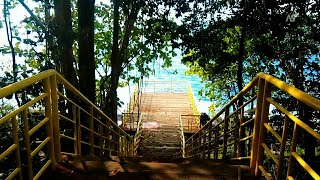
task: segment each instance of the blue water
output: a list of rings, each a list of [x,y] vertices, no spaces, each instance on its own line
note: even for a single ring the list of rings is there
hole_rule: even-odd
[[[199,111],[200,112],[204,112],[209,113],[208,107],[213,103],[208,100],[208,99],[199,96],[198,93],[199,90],[204,87],[204,85],[199,77],[195,75],[186,75],[185,72],[187,69],[187,67],[181,63],[182,56],[177,56],[172,59],[172,66],[169,68],[164,69],[159,66],[163,63],[160,61],[154,63],[149,66],[150,67],[156,72],[149,77],[150,78],[145,78],[145,80],[172,80],[177,81],[181,80],[185,81],[189,81],[190,84],[193,91],[193,93],[196,99],[196,104]],[[131,99],[128,97],[129,91],[131,94],[134,90],[134,85],[132,84],[131,83],[130,87],[122,88],[118,90],[118,94],[121,101],[122,101],[126,104],[130,101],[127,99]],[[125,110],[124,106],[123,108],[122,106],[121,111]],[[178,73],[173,73],[176,71]]]

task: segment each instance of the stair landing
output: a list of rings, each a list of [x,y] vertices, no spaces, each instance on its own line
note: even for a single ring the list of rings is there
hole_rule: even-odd
[[[180,135],[178,129],[180,126],[180,114],[193,114],[193,111],[187,93],[142,93],[142,97],[140,107],[140,111],[142,115],[143,124],[143,129],[141,141],[138,151],[138,155],[148,158],[153,159],[165,159],[179,158],[181,155],[181,142]],[[149,124],[153,124],[153,126],[148,126]]]
[[[79,180],[92,179],[129,179],[137,179],[141,180],[148,179],[163,180],[194,179],[205,180],[209,179],[214,180],[219,180],[224,179],[224,180],[253,179],[255,178],[250,174],[247,166],[239,165],[232,165],[225,161],[215,160],[207,160],[187,161],[187,160],[176,162],[167,163],[159,162],[148,162],[141,159],[137,161],[129,159],[124,159],[120,161],[69,161],[68,165],[64,165],[64,172],[60,171],[43,176],[42,179],[75,179]]]
[[[146,123],[150,123],[150,122],[159,124],[159,128],[164,126],[171,127],[175,127],[179,126],[179,119],[181,114],[193,114],[193,111],[187,93],[143,93],[140,107],[140,111],[143,116],[143,122]]]

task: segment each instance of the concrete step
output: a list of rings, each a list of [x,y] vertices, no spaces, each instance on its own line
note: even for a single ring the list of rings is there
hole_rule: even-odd
[[[173,159],[182,157],[181,156],[181,147],[177,147],[161,146],[163,147],[155,146],[143,146],[138,148],[138,154],[140,154],[144,157],[146,157],[151,158],[156,160],[157,159],[165,158],[169,159],[173,158]]]

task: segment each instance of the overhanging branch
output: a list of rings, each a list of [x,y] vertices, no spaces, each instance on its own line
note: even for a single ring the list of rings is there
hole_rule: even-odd
[[[46,32],[47,31],[45,26],[43,25],[44,23],[35,16],[35,15],[29,7],[25,4],[23,0],[18,0],[21,4],[28,12],[31,16],[32,18],[38,26],[40,26],[43,31],[44,32]]]

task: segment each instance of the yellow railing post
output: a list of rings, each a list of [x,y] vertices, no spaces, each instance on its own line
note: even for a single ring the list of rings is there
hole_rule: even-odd
[[[255,113],[254,124],[253,133],[253,137],[251,151],[250,166],[251,170],[254,170],[256,165],[257,156],[259,139],[260,123],[261,119],[262,103],[263,105],[264,88],[265,80],[264,80],[261,78],[259,78],[258,82],[258,86],[257,103]],[[239,151],[241,149],[240,147]],[[242,114],[241,116],[243,116]]]
[[[76,110],[76,106],[74,105],[72,105],[72,112],[74,125],[73,129],[74,127],[74,140],[75,138],[74,145],[74,150],[75,154],[79,154],[78,147],[78,134],[77,121],[77,117],[76,113],[77,114]]]
[[[104,133],[103,135],[104,130],[104,126],[100,123],[99,124],[99,148],[100,146],[99,155],[102,156],[103,154],[103,139]]]
[[[267,100],[271,95],[271,84],[267,82],[265,82],[264,87],[264,91],[262,108],[262,112],[260,122],[259,140],[258,143],[257,160],[255,170],[255,175],[258,176],[259,172],[259,165],[260,167],[263,163],[264,154],[264,150],[261,144],[265,142],[265,139],[266,129],[263,124],[268,122],[269,108],[270,104]]]
[[[201,129],[198,134],[197,149],[197,156],[200,160],[201,158],[201,148],[202,144],[201,140],[202,134]]]
[[[22,111],[22,117],[24,124],[24,138],[26,150],[27,161],[28,175],[29,180],[33,179],[33,172],[32,163],[31,150],[30,143],[29,128],[29,124],[27,114],[27,109],[26,109]]]
[[[293,166],[294,157],[293,157],[292,153],[295,152],[296,152],[297,141],[298,137],[298,133],[299,125],[298,127],[297,123],[294,123],[294,127],[292,141],[290,151],[289,162],[287,172],[287,177],[292,176]]]
[[[228,135],[227,135],[229,124],[229,108],[231,107],[227,106],[225,109],[224,125],[223,138],[223,159],[227,158],[226,157],[227,151],[227,145]]]
[[[117,156],[120,156],[121,154],[120,152],[121,148],[120,150],[121,145],[120,136],[120,129],[118,128],[116,128],[115,138],[116,144],[115,145],[115,149]]]
[[[57,162],[60,162],[61,160],[61,151],[60,136],[59,117],[58,103],[57,86],[57,82],[56,75],[52,75],[51,77],[50,75],[50,82],[51,94],[52,112],[52,118],[53,132],[54,148],[55,158]]]
[[[110,146],[110,120],[106,120],[106,127],[107,125],[106,131],[106,135],[105,135],[107,138],[105,146],[106,146],[107,152],[106,154],[109,155],[111,155]]]
[[[218,124],[215,128],[215,134],[214,149],[214,159],[218,159],[218,153],[219,155],[218,151],[219,139],[218,140],[219,132],[219,126]]]
[[[191,154],[187,157],[193,157],[194,155],[195,150],[194,152],[195,145],[194,136],[193,136],[191,140],[192,142],[191,143],[192,147],[191,145],[191,150],[189,154]]]
[[[202,158],[205,159],[206,157],[206,152],[205,154],[206,150],[206,140],[207,138],[206,133],[207,133],[204,129],[204,133],[202,135],[203,140],[202,145],[203,146],[202,151]]]
[[[238,146],[237,148],[238,150],[237,157],[240,157],[244,155],[246,153],[241,151],[245,150],[244,146],[245,146],[244,142],[242,142],[239,140],[243,138],[244,131],[242,130],[242,126],[241,126],[244,121],[244,107],[241,107],[240,114],[240,119],[238,128],[239,130],[238,137],[239,135],[238,139],[239,139],[237,146]]]
[[[92,154],[93,156],[94,152],[94,129],[93,114],[93,106],[90,106],[89,109],[90,116],[89,120],[90,136],[90,154]]]
[[[14,116],[14,118],[13,116],[11,120],[12,122],[13,138],[14,144],[18,145],[17,146],[16,153],[15,152],[16,156],[16,162],[17,168],[19,168],[20,169],[19,174],[19,180],[22,180],[23,179],[22,175],[21,162],[20,152],[19,145],[19,141],[18,128],[18,124],[16,116]]]
[[[82,153],[82,147],[81,140],[82,142],[82,137],[81,132],[82,134],[81,125],[81,121],[80,112],[80,108],[78,107],[76,108],[77,120],[77,129],[78,133],[77,138],[78,152],[80,156]]]
[[[284,122],[282,135],[281,140],[280,150],[279,161],[280,162],[278,168],[277,173],[277,179],[281,179],[283,166],[283,163],[280,163],[283,162],[284,156],[285,147],[286,143],[286,139],[288,134],[288,126],[289,122],[289,118],[286,114]]]
[[[240,122],[241,124],[238,114],[238,112],[236,112],[234,121],[235,125],[234,132],[234,143],[233,156],[234,158],[239,157],[241,156],[236,156],[238,155],[237,152],[238,151],[239,153],[240,141],[241,138],[240,137],[239,139],[240,135],[239,131],[240,133],[239,127],[241,130],[241,126]],[[241,108],[241,112],[243,109],[244,108]]]
[[[211,146],[212,138],[212,131],[213,133],[212,128],[212,122],[209,123],[208,139],[208,149],[207,156],[208,154],[208,159],[211,159],[210,155],[211,157],[211,151],[210,151],[212,144]]]
[[[44,91],[47,95],[44,99],[45,103],[45,117],[48,117],[49,119],[46,126],[47,136],[51,138],[50,143],[48,143],[49,158],[52,162],[53,164],[56,163],[54,152],[54,145],[53,128],[52,116],[51,107],[51,100],[50,95],[51,97],[50,90],[50,81],[49,77],[48,77],[44,79],[43,83]]]

